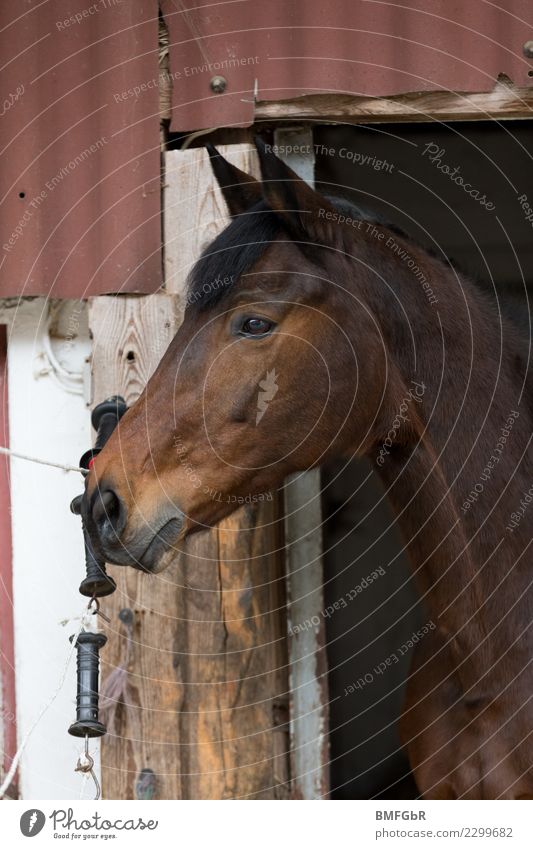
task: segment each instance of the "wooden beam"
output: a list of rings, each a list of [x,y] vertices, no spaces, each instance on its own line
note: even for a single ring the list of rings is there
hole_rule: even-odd
[[[185,290],[187,274],[199,257],[204,247],[212,241],[228,222],[227,208],[221,192],[215,182],[205,148],[195,148],[187,150],[166,152],[165,157],[164,226],[164,278],[167,292],[175,294],[183,308],[185,301]],[[216,145],[221,154],[239,168],[255,176],[259,177],[259,166],[256,152],[250,144]]]
[[[189,638],[189,645],[203,644],[208,634],[212,645],[220,647],[220,655],[210,659],[189,657],[190,679],[199,682],[190,695],[200,718],[195,732],[197,743],[188,750],[189,772],[197,777],[191,780],[191,798],[283,798],[289,795],[288,734],[288,679],[282,518],[279,498],[274,495],[272,501],[241,509],[220,524],[217,530],[192,539],[193,554],[186,567],[195,587],[199,580],[201,610],[195,610],[192,619],[211,623]],[[168,152],[165,157],[164,235],[165,280],[167,291],[175,296],[183,309],[186,298],[186,276],[204,248],[229,222],[225,203],[213,176],[205,149]],[[218,145],[220,152],[242,170],[258,175],[257,155],[249,145]],[[226,705],[210,682],[218,681],[225,675],[229,687]],[[211,769],[211,778],[203,777],[198,758]]]
[[[103,601],[104,612],[110,617],[109,642],[102,654],[103,680],[125,660],[126,632],[118,617],[122,607],[134,610],[134,634],[128,666],[128,707],[119,706],[116,731],[102,740],[102,779],[105,798],[134,798],[141,769],[151,768],[156,775],[156,799],[286,798],[289,794],[288,678],[282,520],[277,499],[240,509],[215,530],[193,536],[185,551],[162,575],[151,577],[130,570],[109,567],[118,583],[117,593]],[[96,298],[90,302],[90,326],[93,339],[93,403],[118,392],[131,404],[138,396],[181,321],[184,301],[184,283],[188,266],[198,258],[201,241],[212,238],[214,226],[222,227],[226,219],[225,207],[211,187],[206,199],[196,187],[175,186],[176,175],[179,180],[203,179],[204,169],[195,162],[204,151],[189,151],[194,167],[186,168],[181,160],[176,173],[166,162],[167,199],[165,217],[169,293],[145,298]],[[213,214],[212,201],[219,202],[219,212]]]
[[[285,536],[287,548],[290,684],[291,692],[291,766],[293,793],[298,799],[326,799],[330,790],[329,773],[329,725],[326,641],[324,611],[322,547],[322,520],[320,470],[316,469],[293,476],[285,484]]]
[[[213,178],[207,154],[203,149],[169,152],[166,157],[165,248],[165,275],[168,289],[184,298],[186,276],[202,250],[228,222],[227,209],[221,193]],[[322,627],[308,632],[305,637],[296,639],[292,630],[288,632],[290,674],[294,684],[290,713],[292,774],[291,791],[295,797],[309,799],[322,797],[328,793],[327,694],[326,666],[324,631]],[[286,560],[287,580],[291,599],[290,618],[296,624],[310,617],[321,616],[323,608],[321,545],[320,476],[317,471],[300,477],[287,490],[290,494],[290,509],[286,511],[285,528],[291,544]],[[251,145],[216,145],[221,153],[239,168],[255,176],[260,176],[257,154]],[[300,158],[288,162],[304,179],[313,182],[313,158]],[[298,131],[288,137],[284,130],[282,138],[276,138],[276,143],[302,146],[304,142],[312,143],[311,133]],[[250,530],[248,516],[237,514],[237,526],[244,535]],[[261,541],[268,551],[269,541],[266,534]],[[310,550],[314,553],[312,562],[305,560]],[[299,534],[304,526],[307,543]],[[238,547],[238,534],[234,543]]]
[[[291,701],[290,705],[291,729],[291,767],[293,795],[301,799],[325,799],[329,793],[329,720],[326,642],[324,610],[322,539],[321,475],[319,468],[293,476],[285,482],[284,499],[288,603],[289,619],[288,636]],[[274,131],[274,142],[280,150],[288,152],[281,157],[303,179],[314,186],[315,161],[312,128],[286,128],[281,127]]]
[[[185,590],[186,646],[184,665],[187,697],[182,725],[188,729],[184,763],[188,777],[188,799],[280,799],[289,797],[288,768],[288,692],[286,642],[286,623],[283,564],[280,557],[282,530],[274,501],[238,512],[220,524],[218,530],[192,537],[183,572],[184,582],[190,589]]]
[[[157,776],[155,799],[182,799],[187,791],[182,785],[182,730],[180,712],[185,700],[185,690],[175,644],[184,605],[180,564],[177,560],[160,579],[127,568],[109,567],[117,583],[117,592],[102,600],[102,611],[111,619],[107,628],[108,642],[101,654],[102,682],[125,661],[127,652],[127,631],[119,618],[120,610],[129,608],[133,613],[133,639],[127,666],[128,686],[125,702],[117,700],[114,722],[109,722],[110,732],[101,742],[101,761],[103,796],[109,799],[136,799],[135,786],[142,769],[151,768]],[[93,340],[92,371],[93,400],[95,404],[114,394],[122,394],[129,405],[138,398],[176,329],[177,323],[173,300],[165,295],[146,297],[97,297],[89,302],[89,325]]]
[[[255,107],[254,120],[258,122],[289,120],[302,120],[325,123],[345,123],[418,122],[434,120],[447,121],[531,118],[533,113],[533,88],[519,88],[502,80],[489,92],[478,93],[434,92],[414,92],[386,97],[367,97],[333,93],[308,95],[284,101],[258,101]]]

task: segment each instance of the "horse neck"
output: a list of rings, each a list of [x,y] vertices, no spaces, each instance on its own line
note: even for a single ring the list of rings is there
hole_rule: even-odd
[[[531,432],[532,416],[524,403],[511,423],[512,437],[491,471],[485,495],[473,509],[464,511],[464,503],[491,458],[506,423],[519,406],[520,382],[519,351],[508,334],[500,347],[500,321],[471,284],[429,256],[414,253],[429,280],[438,303],[431,303],[422,287],[401,265],[395,269],[395,291],[388,296],[368,282],[365,294],[381,328],[390,359],[391,386],[383,425],[372,458],[395,512],[431,617],[460,657],[475,651],[478,644],[491,645],[486,637],[501,619],[502,595],[494,592],[508,564],[510,568],[526,545],[526,523],[513,537],[505,533],[506,520],[519,500],[522,485],[533,482],[533,468],[521,459]],[[393,446],[384,456],[379,453],[402,404],[407,405],[406,421],[393,436]],[[516,573],[515,587],[529,579],[529,570],[519,567]],[[424,388],[423,397],[414,399],[413,381]]]

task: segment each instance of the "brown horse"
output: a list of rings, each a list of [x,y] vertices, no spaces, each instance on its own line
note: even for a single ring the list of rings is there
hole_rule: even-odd
[[[426,606],[428,626],[417,647],[401,729],[419,791],[426,798],[532,798],[533,666],[531,536],[533,507],[529,508],[533,471],[529,449],[533,420],[528,348],[477,288],[445,261],[419,247],[404,234],[336,198],[328,198],[314,191],[258,141],[262,183],[235,168],[211,149],[212,164],[233,220],[204,253],[192,271],[185,320],[138,402],[126,414],[89,474],[83,510],[93,543],[109,561],[156,572],[168,565],[185,536],[217,523],[242,503],[259,499],[291,474],[334,458],[366,455],[373,461],[397,515]]]

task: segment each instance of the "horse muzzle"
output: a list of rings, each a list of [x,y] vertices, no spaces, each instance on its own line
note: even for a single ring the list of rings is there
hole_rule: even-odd
[[[184,514],[174,505],[170,505],[152,519],[137,516],[132,518],[124,501],[109,484],[101,482],[99,486],[85,493],[81,505],[82,518],[95,551],[111,564],[130,566],[147,572],[156,573],[167,567],[171,558],[173,547],[177,543],[184,526]]]

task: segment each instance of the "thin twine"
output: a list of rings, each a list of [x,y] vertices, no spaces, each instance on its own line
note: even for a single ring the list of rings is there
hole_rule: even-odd
[[[57,697],[65,682],[72,657],[76,649],[77,639],[84,628],[86,624],[90,624],[90,619],[89,606],[84,606],[77,632],[73,639],[59,683],[49,700],[44,704],[36,718],[31,725],[24,737],[13,759],[9,770],[0,788],[0,798],[1,800],[10,786],[19,764],[22,755],[26,747],[33,732],[46,712],[50,707]]]
[[[0,446],[0,455],[4,455],[32,462],[38,464],[61,469],[66,472],[76,472],[86,474],[87,470],[80,467],[46,460],[37,457],[12,450],[2,446]]]

